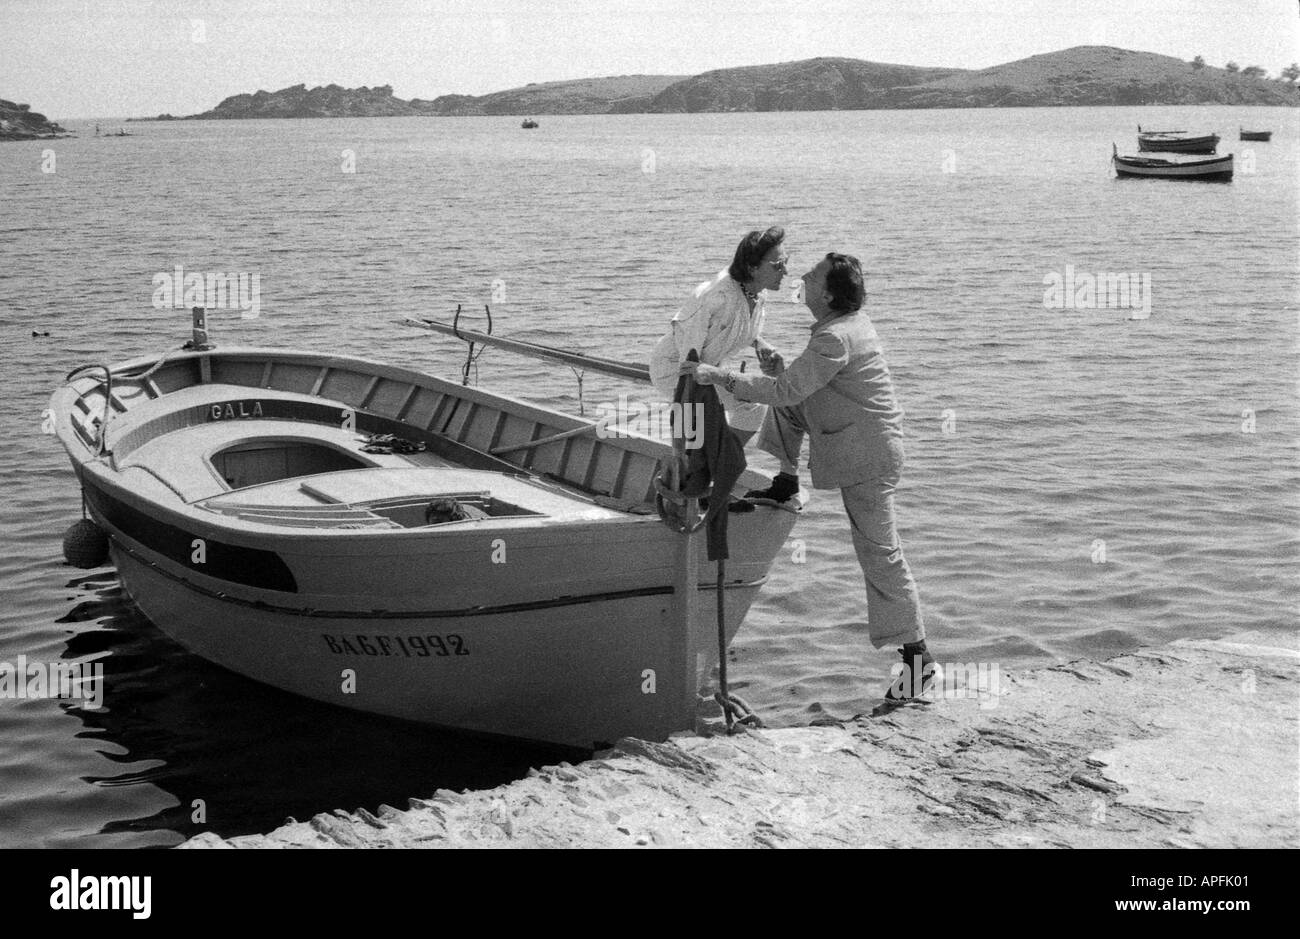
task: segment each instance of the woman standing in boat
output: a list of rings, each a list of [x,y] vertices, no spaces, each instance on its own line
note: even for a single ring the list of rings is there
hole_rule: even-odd
[[[691,349],[697,350],[701,363],[719,366],[753,346],[764,351],[772,348],[761,336],[765,312],[762,291],[779,289],[788,260],[782,227],[773,226],[764,231],[752,230],[739,243],[730,267],[698,286],[672,320],[670,328],[654,348],[649,363],[651,381],[671,401],[675,393],[680,369]],[[728,423],[744,443],[762,426],[766,406],[740,401],[720,387],[717,393],[727,411]]]

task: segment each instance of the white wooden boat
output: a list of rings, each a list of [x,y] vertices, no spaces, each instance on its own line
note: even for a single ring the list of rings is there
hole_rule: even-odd
[[[1121,156],[1113,143],[1113,164],[1118,177],[1130,177],[1160,178],[1193,181],[1230,181],[1233,176],[1233,155],[1229,154],[1206,159],[1189,158],[1173,156],[1167,157]]]
[[[700,676],[717,657],[714,594],[717,566],[704,560],[700,535],[683,536],[649,513],[658,465],[672,447],[639,434],[599,437],[592,421],[420,373],[355,358],[277,349],[231,348],[170,353],[82,371],[55,392],[51,403],[58,437],[68,451],[90,515],[109,534],[111,555],[126,590],[152,622],[191,651],[243,675],[312,699],[450,728],[587,748],[631,735],[654,739],[694,726]],[[761,507],[730,518],[731,550],[724,577],[727,642],[735,634],[797,516],[788,511]],[[417,452],[363,453],[364,435],[390,434],[424,448]],[[766,482],[747,471],[737,491]]]

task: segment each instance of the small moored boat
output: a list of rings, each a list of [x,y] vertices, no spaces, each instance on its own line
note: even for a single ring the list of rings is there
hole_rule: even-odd
[[[1228,154],[1207,159],[1166,158],[1135,156],[1121,156],[1113,143],[1113,164],[1118,177],[1142,177],[1174,179],[1196,181],[1231,181],[1233,174],[1233,154]]]
[[[1217,134],[1198,135],[1194,136],[1185,131],[1143,131],[1139,124],[1138,144],[1141,152],[1164,152],[1198,154],[1214,154],[1220,139]]]
[[[1272,131],[1248,131],[1243,128],[1239,128],[1239,139],[1243,141],[1256,141],[1267,142],[1271,140]]]
[[[539,126],[538,122],[530,118],[531,119],[525,119],[521,124],[522,129],[534,129]]]
[[[187,649],[235,672],[299,695],[374,713],[476,732],[591,749],[630,734],[656,740],[694,725],[701,676],[718,654],[717,629],[733,637],[795,521],[795,513],[765,506],[729,517],[731,550],[725,569],[705,560],[700,538],[663,525],[653,511],[660,466],[673,447],[635,431],[604,433],[602,424],[411,370],[351,357],[282,349],[211,348],[197,321],[192,349],[75,370],[50,400],[57,435],[68,452],[92,520],[104,530],[124,588],[150,620]],[[735,490],[764,485],[761,477],[746,471]]]

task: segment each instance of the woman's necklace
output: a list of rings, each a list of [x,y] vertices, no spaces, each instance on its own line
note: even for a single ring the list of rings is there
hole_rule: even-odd
[[[758,295],[757,291],[751,291],[749,287],[742,283],[738,284],[746,297],[751,303],[757,303]]]

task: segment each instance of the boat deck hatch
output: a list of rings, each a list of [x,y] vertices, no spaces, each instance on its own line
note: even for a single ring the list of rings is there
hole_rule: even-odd
[[[331,445],[300,439],[296,440],[262,440],[238,443],[213,454],[210,459],[213,466],[224,481],[233,489],[240,489],[265,483],[337,471],[365,468],[371,465],[359,457]]]

